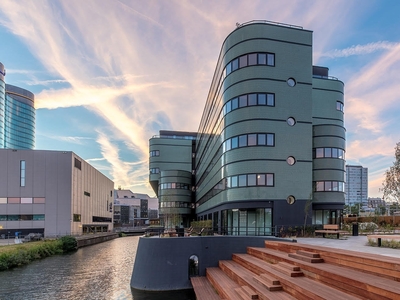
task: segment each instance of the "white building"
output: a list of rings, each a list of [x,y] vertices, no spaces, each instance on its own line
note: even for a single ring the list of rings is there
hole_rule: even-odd
[[[40,233],[48,237],[52,236],[75,235],[94,232],[105,232],[113,230],[113,214],[111,209],[113,201],[114,185],[112,181],[74,153],[69,151],[23,150],[0,149],[0,234],[14,236],[17,231],[23,236],[32,233]]]
[[[368,205],[368,169],[361,166],[350,165],[346,165],[346,172],[345,195],[345,205],[353,205],[357,203],[361,203],[364,207]]]

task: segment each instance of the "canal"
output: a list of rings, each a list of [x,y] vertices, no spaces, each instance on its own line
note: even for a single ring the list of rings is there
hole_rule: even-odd
[[[50,299],[83,300],[89,299],[120,300],[130,299],[137,300],[164,300],[168,299],[179,300],[191,300],[195,299],[193,291],[185,291],[169,293],[146,293],[130,289],[130,283],[139,237],[134,236],[115,239],[99,244],[82,248],[71,254],[51,257],[8,271],[0,272],[0,300]]]

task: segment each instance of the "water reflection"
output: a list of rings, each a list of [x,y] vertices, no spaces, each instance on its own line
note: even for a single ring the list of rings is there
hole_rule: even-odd
[[[34,262],[29,265],[0,273],[0,299],[15,300],[36,299],[40,300],[67,299],[75,300],[94,299],[121,300],[132,299],[137,300],[154,299],[195,299],[193,291],[185,291],[171,294],[165,293],[144,293],[139,291],[131,290],[130,281],[139,237],[126,237],[83,248],[70,255],[56,256]]]

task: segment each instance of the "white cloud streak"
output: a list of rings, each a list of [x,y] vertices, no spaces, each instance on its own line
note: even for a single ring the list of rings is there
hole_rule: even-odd
[[[364,55],[369,54],[383,50],[392,50],[397,48],[400,44],[400,43],[384,41],[380,41],[376,42],[370,43],[363,45],[354,45],[350,47],[343,49],[335,49],[327,52],[321,55],[323,57],[336,58],[340,58],[352,56],[357,55]]]

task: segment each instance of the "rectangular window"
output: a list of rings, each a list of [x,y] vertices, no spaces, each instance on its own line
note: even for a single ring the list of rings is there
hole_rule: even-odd
[[[266,65],[266,54],[258,54],[258,64],[261,65]]]
[[[275,106],[275,102],[274,97],[276,95],[272,94],[267,94],[267,106]]]
[[[236,59],[232,61],[232,72],[238,69],[238,61],[239,63],[238,59]]]
[[[264,134],[258,134],[258,145],[266,145],[266,135]]]
[[[324,156],[324,148],[316,148],[316,158],[323,158]]]
[[[246,177],[248,176],[244,175],[240,175],[238,176],[239,178],[239,187],[243,187],[247,185],[246,181]]]
[[[256,65],[257,63],[257,54],[255,53],[251,54],[249,54],[248,57],[248,63],[249,67],[251,65]]]
[[[244,55],[240,57],[239,60],[239,64],[240,68],[246,67],[247,65],[247,55]]]
[[[257,177],[257,185],[262,186],[264,186],[266,182],[265,179],[265,174],[258,174]]]
[[[274,134],[267,134],[267,145],[270,146],[274,146]]]
[[[44,198],[40,197],[37,197],[33,198],[33,203],[36,204],[44,204],[45,202],[45,198],[43,197]]]
[[[332,157],[337,158],[338,158],[338,149],[336,148],[332,148]]]
[[[249,134],[248,137],[248,146],[252,146],[257,145],[257,134]]]
[[[9,197],[8,200],[8,204],[20,204],[20,198],[13,197]]]
[[[229,63],[226,67],[226,75],[229,75],[231,72],[231,63]]]
[[[234,110],[238,108],[238,98],[235,98],[231,100],[232,104],[232,110]]]
[[[33,221],[45,221],[45,215],[43,214],[39,214],[37,215],[33,215]]]
[[[273,54],[267,54],[267,65],[272,66],[276,65],[275,64],[275,55]]]
[[[233,187],[237,187],[238,185],[238,177],[236,176],[232,176],[231,179],[231,186]]]
[[[258,105],[266,105],[266,94],[258,94]]]
[[[247,185],[250,186],[256,186],[257,182],[256,184],[256,174],[248,174],[247,179],[248,180]]]
[[[249,94],[248,97],[248,106],[252,106],[257,105],[257,94]]]
[[[247,95],[243,95],[239,97],[239,107],[243,107],[247,106]]]
[[[330,181],[326,181],[324,185],[325,191],[331,191],[332,189],[332,182]]]
[[[324,148],[324,157],[332,157],[332,153],[331,148]]]
[[[73,222],[81,222],[81,214],[73,214]]]
[[[227,102],[225,106],[226,110],[225,114],[226,113],[229,113],[231,110],[231,101],[230,101],[228,102]]]
[[[76,158],[74,158],[74,164],[75,168],[76,168],[80,170],[81,170],[81,161]]]
[[[85,191],[84,190],[84,195],[90,197],[90,193]]]
[[[324,191],[324,182],[322,181],[318,181],[320,182],[316,182],[315,189],[317,191]]]
[[[7,204],[7,198],[0,198],[0,204]]]
[[[336,181],[332,182],[332,190],[334,191],[338,191],[338,182],[334,182]]]
[[[266,174],[266,180],[267,178],[266,185],[269,186],[274,186],[274,174]]]
[[[238,147],[238,137],[235,137],[231,139],[231,148],[233,149]]]
[[[32,202],[32,198],[21,198],[21,204],[32,204],[33,200]]]
[[[239,136],[239,147],[243,147],[247,146],[247,135],[243,135]]]
[[[225,151],[229,151],[231,148],[231,140],[228,140],[224,143],[225,147]]]
[[[20,186],[23,187],[25,186],[25,182],[26,168],[26,162],[23,160],[21,160],[20,163]]]

